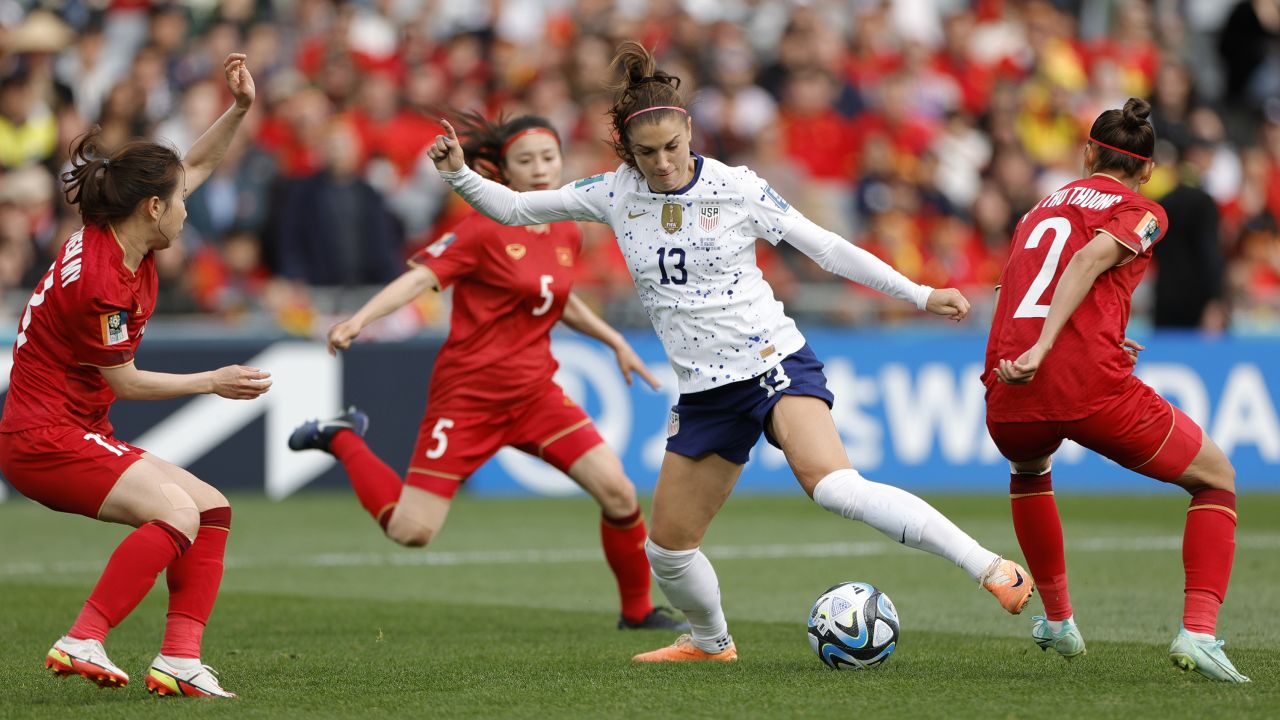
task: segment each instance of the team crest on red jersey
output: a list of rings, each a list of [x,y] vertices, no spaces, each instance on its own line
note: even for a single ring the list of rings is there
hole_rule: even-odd
[[[517,243],[512,243],[505,246],[506,253],[514,260],[519,260],[524,257],[527,251],[526,247],[524,245]]]
[[[100,319],[102,331],[103,345],[114,345],[128,341],[127,316],[127,311],[120,311],[101,315]]]
[[[565,247],[555,247],[557,261],[561,266],[568,267],[572,267],[574,263],[573,253],[571,248]]]

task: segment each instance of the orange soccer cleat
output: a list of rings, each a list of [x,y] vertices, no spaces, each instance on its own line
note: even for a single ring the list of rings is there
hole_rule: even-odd
[[[633,656],[633,662],[688,662],[699,661],[728,662],[737,660],[736,646],[731,642],[725,650],[717,653],[708,653],[695,645],[690,634],[683,634],[672,645]]]
[[[1003,607],[1011,614],[1019,614],[1029,601],[1034,593],[1034,581],[1030,574],[1016,562],[997,557],[980,581],[981,586],[993,594]]]
[[[125,672],[113,664],[107,656],[103,647],[97,640],[77,639],[64,636],[58,640],[48,652],[45,659],[45,666],[60,678],[77,674],[93,682],[102,688],[119,688],[128,684],[129,678]]]

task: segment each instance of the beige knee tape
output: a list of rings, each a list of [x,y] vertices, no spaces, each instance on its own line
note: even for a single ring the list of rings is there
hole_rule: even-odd
[[[187,492],[178,485],[173,483],[162,483],[160,486],[160,491],[173,510],[191,510],[196,511],[197,507],[194,501]]]

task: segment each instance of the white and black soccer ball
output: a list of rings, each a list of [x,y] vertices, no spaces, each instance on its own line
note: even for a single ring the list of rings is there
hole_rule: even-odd
[[[896,609],[889,597],[871,584],[860,582],[845,582],[832,587],[820,595],[813,606],[808,618],[808,638],[814,651],[825,665],[836,670],[872,668],[885,662],[895,650],[899,634],[899,622]]]

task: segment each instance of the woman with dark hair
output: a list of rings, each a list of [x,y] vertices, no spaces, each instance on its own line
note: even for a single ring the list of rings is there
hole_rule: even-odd
[[[676,629],[687,627],[666,608],[654,608],[650,598],[650,568],[642,547],[646,531],[634,488],[616,454],[602,440],[587,414],[568,398],[552,378],[558,366],[550,350],[550,330],[559,321],[612,347],[628,384],[634,372],[656,389],[657,383],[624,338],[570,292],[581,247],[581,232],[572,221],[510,229],[475,213],[409,260],[411,268],[368,301],[353,317],[332,327],[327,340],[330,353],[347,348],[365,327],[427,291],[454,286],[450,332],[432,371],[427,407],[405,480],[378,458],[362,439],[369,425],[366,414],[352,407],[335,419],[306,421],[294,431],[288,443],[293,450],[318,449],[333,453],[345,467],[360,502],[391,539],[405,546],[425,547],[442,528],[454,496],[464,480],[504,446],[511,446],[541,458],[569,476],[598,502],[602,511],[600,529],[606,560],[615,574],[621,598],[620,629]],[[475,113],[461,117],[470,163],[516,192],[543,190],[559,183],[562,163],[559,136],[546,119],[529,115],[491,123]]]
[[[108,659],[102,644],[110,630],[121,622],[147,594],[160,571],[166,571],[170,603],[163,644],[145,679],[149,691],[167,695],[232,697],[200,658],[202,635],[218,593],[231,517],[228,501],[218,490],[182,469],[114,437],[107,411],[116,399],[166,399],[210,392],[231,399],[254,399],[270,388],[269,374],[252,367],[230,366],[203,373],[177,375],[138,370],[133,359],[158,295],[155,251],[167,248],[179,238],[186,215],[184,200],[218,165],[256,94],[244,54],[230,54],[223,66],[234,103],[197,141],[184,159],[167,146],[136,139],[111,152],[101,151],[97,128],[81,139],[72,152],[71,169],[62,174],[68,201],[78,207],[85,227],[70,238],[28,302],[18,327],[10,386],[0,422],[0,472],[22,494],[53,509],[136,527],[117,547],[73,626],[48,652],[44,664],[59,676],[78,674],[104,687],[122,687],[130,677]]]
[[[733,660],[738,657],[721,608],[716,573],[698,547],[709,524],[730,493],[761,433],[783,451],[803,489],[822,507],[850,519],[864,521],[898,542],[949,558],[994,595],[1008,612],[1018,613],[1030,598],[1033,582],[1017,564],[988,551],[921,499],[895,487],[867,481],[852,468],[830,412],[833,397],[826,387],[821,364],[764,280],[755,260],[755,240],[791,243],[830,271],[912,303],[918,308],[959,321],[970,307],[959,291],[919,286],[873,256],[807,220],[748,167],[731,167],[689,151],[692,121],[678,91],[679,79],[657,69],[654,57],[637,43],[624,43],[613,60],[620,79],[612,112],[616,150],[623,163],[616,171],[582,179],[556,190],[517,194],[466,169],[463,149],[450,125],[428,150],[444,178],[472,206],[503,224],[524,225],[570,219],[607,223],[614,229],[639,293],[676,373],[682,393],[669,418],[667,448],[655,493],[647,552],[655,577],[673,606],[685,612],[692,629],[672,646],[635,656],[643,662]]]
[[[1070,659],[1085,653],[1085,643],[1074,620],[1069,596],[1061,525],[1051,484],[1052,455],[1067,438],[1141,474],[1182,487],[1192,495],[1182,542],[1185,586],[1182,626],[1169,651],[1174,666],[1225,682],[1249,682],[1227,658],[1214,634],[1220,607],[1225,598],[1234,554],[1236,518],[1235,472],[1226,456],[1193,420],[1132,374],[1141,346],[1125,337],[1132,296],[1169,224],[1163,207],[1137,193],[1154,169],[1155,132],[1148,120],[1150,104],[1132,97],[1123,108],[1103,111],[1094,122],[1084,152],[1085,176],[1043,199],[1019,220],[1004,273],[986,353],[987,423],[992,439],[1011,465],[1010,495],[1015,532],[1041,588],[1046,616],[1035,616],[1031,635],[1038,645]]]

